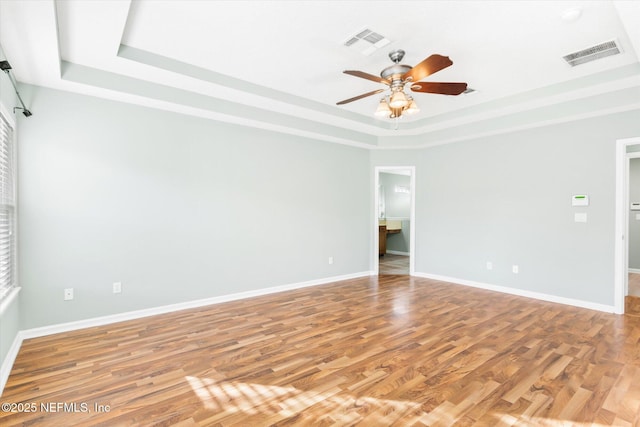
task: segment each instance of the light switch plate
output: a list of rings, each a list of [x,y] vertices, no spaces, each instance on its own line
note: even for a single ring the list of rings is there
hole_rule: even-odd
[[[587,213],[575,213],[574,216],[574,220],[575,222],[586,223],[587,221]]]

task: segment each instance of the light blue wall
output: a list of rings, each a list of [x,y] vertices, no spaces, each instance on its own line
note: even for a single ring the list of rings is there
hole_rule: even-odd
[[[20,293],[9,302],[0,303],[0,367],[7,355],[20,329],[19,318]],[[19,112],[17,116],[13,114],[13,107],[18,105],[14,91],[8,77],[4,72],[0,72],[0,102],[6,115],[15,118],[18,123],[25,118]],[[6,60],[2,49],[0,46],[0,60]],[[18,128],[13,131],[18,133]]]
[[[415,259],[417,272],[451,277],[613,306],[614,286],[614,240],[615,140],[640,135],[639,111],[633,111],[416,150],[389,150],[371,151],[372,166],[416,166],[416,248]],[[589,194],[592,205],[583,209],[571,207],[572,194]],[[574,223],[575,212],[587,212],[588,223]],[[520,274],[512,274],[512,265],[519,265]],[[486,269],[486,261],[492,261],[494,268],[490,271]]]
[[[410,231],[411,223],[409,219],[403,219],[401,223],[402,228],[400,233],[387,235],[387,251],[392,251],[399,252],[406,255],[409,255],[410,249]]]
[[[416,271],[613,305],[614,140],[640,134],[638,110],[423,149],[370,151],[233,125],[32,86],[23,86],[21,91],[35,115],[19,121],[20,271],[22,294],[1,317],[0,355],[3,359],[18,330],[245,291],[370,270],[372,166],[416,166]],[[587,224],[574,223],[570,195],[588,193],[592,199]],[[61,295],[64,288],[75,287],[76,300],[64,302]],[[114,281],[123,282],[123,294],[111,294]],[[511,264],[520,265],[520,275],[511,274]],[[494,270],[486,271],[485,261],[493,261]]]
[[[370,233],[369,154],[366,150],[233,125],[38,87],[24,86],[24,98],[32,101],[34,114],[21,130],[20,165],[20,272],[23,285],[22,307],[24,329],[234,293],[369,271]],[[63,302],[63,288],[75,288],[75,300]],[[122,281],[122,294],[112,294],[112,282]],[[331,255],[335,263],[327,264]]]

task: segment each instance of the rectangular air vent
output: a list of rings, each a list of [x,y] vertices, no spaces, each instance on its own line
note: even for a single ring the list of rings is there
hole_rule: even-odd
[[[598,59],[621,53],[622,51],[616,40],[612,40],[563,56],[563,58],[569,65],[574,66],[597,60]]]
[[[356,50],[366,56],[368,56],[375,52],[376,50],[389,44],[391,42],[383,36],[369,29],[366,28],[359,31],[355,34],[347,38],[343,44],[348,47]]]

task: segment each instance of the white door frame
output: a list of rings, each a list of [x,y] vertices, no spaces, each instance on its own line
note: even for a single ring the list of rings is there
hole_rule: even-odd
[[[373,232],[373,246],[372,257],[373,275],[379,275],[379,190],[378,192],[380,172],[385,172],[410,171],[410,196],[411,200],[410,209],[410,230],[409,261],[409,275],[415,275],[415,233],[416,228],[415,217],[415,189],[416,185],[415,172],[415,166],[376,166],[374,169],[374,177],[373,192],[374,196],[373,221],[372,234]]]
[[[628,281],[628,249],[629,193],[628,188],[630,158],[640,157],[640,153],[627,153],[627,147],[633,145],[640,144],[640,137],[621,139],[616,141],[616,174],[615,205],[616,209],[615,218],[614,281],[614,305],[615,313],[624,314],[624,301],[627,293]]]

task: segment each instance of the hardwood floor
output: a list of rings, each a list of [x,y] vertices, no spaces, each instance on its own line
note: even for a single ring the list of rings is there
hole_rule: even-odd
[[[385,255],[379,258],[379,274],[384,275],[390,274],[393,275],[409,275],[409,256],[386,253]]]
[[[146,425],[269,426],[305,425],[324,426],[472,426],[566,426],[601,425],[634,426],[640,425],[640,318],[593,311],[408,276],[380,276],[340,282],[28,340],[23,343],[0,402],[16,404],[4,408],[18,412],[0,412],[0,425],[95,426]]]
[[[628,294],[625,298],[625,313],[631,316],[635,316],[640,317],[640,274],[634,273],[629,273],[628,280]]]
[[[629,290],[628,295],[639,297],[640,297],[640,273],[629,273],[628,280],[628,286]]]

